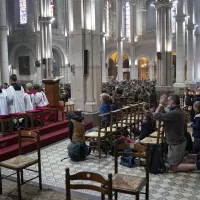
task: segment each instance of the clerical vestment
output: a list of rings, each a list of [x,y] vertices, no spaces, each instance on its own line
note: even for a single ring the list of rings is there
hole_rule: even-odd
[[[31,110],[33,110],[35,108],[34,105],[35,104],[34,101],[34,94],[29,93],[25,93],[25,97],[24,95],[25,99],[25,107],[26,111]]]
[[[2,91],[0,88],[0,115],[8,115],[8,111],[7,98],[7,94],[6,90],[2,89]]]
[[[49,103],[45,94],[42,90],[41,92],[37,92],[35,95],[35,102],[36,108],[38,107],[41,108],[39,107],[44,107],[48,105]]]
[[[7,90],[8,100],[9,107],[10,109],[10,113],[25,113],[25,100],[24,96],[25,96],[24,90],[22,86],[16,83],[12,84]]]

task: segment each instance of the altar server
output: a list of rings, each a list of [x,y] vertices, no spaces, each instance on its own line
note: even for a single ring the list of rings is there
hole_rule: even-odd
[[[14,74],[13,73],[10,77],[10,79],[11,85],[8,87],[7,92],[8,98],[8,102],[10,110],[10,113],[25,113],[25,108],[24,95],[25,95],[23,87],[18,83],[17,82],[17,76]]]

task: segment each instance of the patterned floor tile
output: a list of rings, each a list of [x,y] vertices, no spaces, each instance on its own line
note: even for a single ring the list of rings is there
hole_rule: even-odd
[[[114,159],[112,156],[104,157],[99,161],[97,153],[93,153],[83,162],[73,162],[68,158],[61,162],[62,159],[68,157],[67,150],[67,146],[70,140],[65,140],[55,144],[41,150],[42,172],[42,177],[43,183],[52,186],[56,186],[60,188],[65,188],[65,168],[70,168],[70,173],[74,173],[82,171],[90,171],[97,172],[101,174],[107,178],[108,173],[114,173]],[[150,200],[200,200],[200,174],[190,173],[170,173],[168,174],[150,175]],[[119,172],[123,174],[136,175],[140,176],[144,174],[144,168],[140,167],[132,168],[127,168],[119,165]],[[130,195],[123,194],[119,194],[119,200],[131,200],[135,198]],[[25,179],[28,179],[35,174],[32,172],[24,171]],[[94,195],[99,196],[99,194],[92,191],[82,190],[81,192]],[[2,169],[2,174],[7,175],[14,172],[10,170]],[[141,195],[140,199],[144,200],[146,196]],[[36,156],[36,153],[32,153],[28,156]],[[33,169],[37,169],[37,165],[30,168]],[[16,175],[13,176],[16,177]]]

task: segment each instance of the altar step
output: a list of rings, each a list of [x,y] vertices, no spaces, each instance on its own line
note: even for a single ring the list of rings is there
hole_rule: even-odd
[[[41,147],[43,147],[54,143],[64,139],[68,138],[68,125],[69,123],[66,119],[65,121],[59,122],[53,122],[50,124],[48,124],[41,128],[39,127],[34,128],[36,129],[28,130],[29,131],[39,131],[40,133],[40,139]],[[0,138],[0,161],[2,161],[13,157],[18,155],[19,151],[18,136],[17,132],[9,136],[1,137]],[[23,142],[23,153],[28,153],[33,151],[36,149],[36,145],[32,143],[28,142]],[[91,129],[92,127],[92,123],[85,123],[86,130]]]

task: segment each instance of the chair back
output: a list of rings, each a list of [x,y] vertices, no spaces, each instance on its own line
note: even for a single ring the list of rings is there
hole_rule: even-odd
[[[149,180],[149,151],[150,145],[148,144],[144,146],[143,146],[139,144],[123,144],[117,145],[117,141],[115,147],[115,173],[118,173],[118,157],[125,156],[133,156],[137,158],[141,158],[145,159],[146,163],[146,178],[148,182]],[[132,151],[130,152],[124,152],[124,150],[128,150],[127,149]]]
[[[22,155],[23,154],[22,147],[22,143],[23,141],[35,143],[37,148],[38,159],[39,161],[41,157],[40,150],[40,135],[39,131],[35,132],[31,131],[21,131],[19,128],[18,130],[18,134],[19,150],[19,155]]]
[[[160,121],[158,121],[158,126],[157,130],[158,134],[157,135],[157,144],[160,144],[160,140],[161,142],[162,143],[163,143],[164,137],[164,122]]]
[[[112,200],[112,174],[109,174],[108,176],[108,180],[105,179],[102,175],[92,172],[81,172],[71,175],[70,174],[69,168],[67,168],[66,171],[66,198],[67,200],[71,200],[71,194],[70,190],[72,189],[76,190],[81,189],[91,190],[99,192],[104,196],[104,195],[108,195],[108,200]],[[83,184],[77,183],[73,183],[70,181],[81,181],[91,181],[96,182],[100,184],[100,186],[90,184],[86,184],[82,183]]]
[[[99,136],[100,138],[101,129],[104,129],[105,136],[109,131],[108,130],[109,125],[110,127],[111,121],[111,114],[109,113],[104,113],[106,114],[101,114],[97,117],[99,117],[99,123],[98,130]]]

